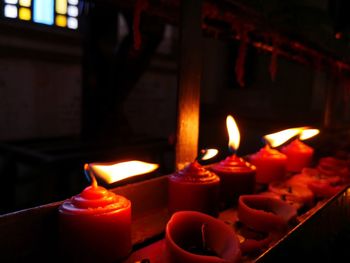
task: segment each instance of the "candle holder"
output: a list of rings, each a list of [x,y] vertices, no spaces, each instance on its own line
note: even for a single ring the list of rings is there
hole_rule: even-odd
[[[203,213],[192,211],[181,211],[173,214],[166,227],[166,237],[165,237],[167,253],[169,262],[176,263],[230,263],[234,263],[239,262],[241,255],[239,241],[233,229],[222,221]]]

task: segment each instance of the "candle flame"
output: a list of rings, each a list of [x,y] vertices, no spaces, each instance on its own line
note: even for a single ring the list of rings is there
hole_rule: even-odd
[[[304,128],[292,128],[284,130],[271,134],[265,135],[264,138],[268,143],[271,147],[277,147],[281,145],[293,137],[299,134],[300,134],[303,129]]]
[[[92,169],[98,177],[102,179],[109,184],[117,182],[122,180],[128,178],[143,174],[149,173],[157,169],[159,166],[158,164],[148,163],[136,160],[131,161],[116,163],[107,165],[97,164],[90,164]]]
[[[207,149],[203,150],[206,152],[204,154],[200,159],[204,161],[205,160],[211,159],[212,158],[218,154],[218,150],[216,149]]]
[[[302,140],[306,140],[315,136],[321,132],[317,129],[305,129],[303,130],[302,130],[299,136],[299,139]]]
[[[228,115],[226,119],[226,124],[229,137],[229,148],[237,151],[240,143],[240,133],[237,125],[234,119],[231,115]]]

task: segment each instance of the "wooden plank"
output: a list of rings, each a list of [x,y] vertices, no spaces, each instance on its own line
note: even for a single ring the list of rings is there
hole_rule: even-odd
[[[180,65],[179,72],[178,105],[177,132],[176,155],[176,168],[180,169],[186,163],[194,160],[197,154],[199,127],[200,90],[201,82],[202,61],[201,10],[201,0],[190,0],[192,1],[183,0],[181,3],[180,36]]]

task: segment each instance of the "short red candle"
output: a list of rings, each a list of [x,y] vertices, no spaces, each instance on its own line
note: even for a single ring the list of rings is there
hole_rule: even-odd
[[[243,195],[239,197],[239,198],[237,215],[240,221],[249,227],[257,231],[267,232],[276,231],[282,231],[287,229],[289,222],[297,216],[297,212],[296,208],[292,206],[281,200],[272,197],[261,195]]]
[[[301,140],[298,139],[294,140],[289,144],[281,148],[281,152],[285,154],[287,157],[287,171],[294,172],[299,172],[305,167],[309,167],[311,164],[313,158],[314,150],[313,148],[300,141]]]
[[[231,155],[224,160],[216,164],[212,165],[209,169],[216,173],[220,178],[221,190],[221,198],[223,202],[227,205],[232,205],[234,201],[236,201],[239,196],[243,194],[250,194],[254,192],[255,184],[256,167],[243,159],[235,155]]]
[[[173,263],[233,263],[240,262],[241,254],[239,241],[237,236],[233,229],[223,221],[215,218],[206,214],[194,211],[181,211],[173,214],[166,227],[165,242],[166,240],[166,249],[169,261]],[[209,251],[213,253],[200,253],[200,252]],[[196,254],[193,250],[198,251]]]
[[[188,210],[197,211],[213,215],[217,215],[218,211],[218,205],[220,185],[220,178],[214,173],[205,168],[196,161],[194,161],[186,166],[185,168],[176,172],[168,177],[168,184],[169,188],[168,190],[169,200],[168,205],[170,213],[172,213],[183,210]]]
[[[267,145],[256,153],[251,155],[249,159],[252,164],[256,166],[257,171],[256,172],[256,182],[262,184],[267,184],[273,181],[281,180],[285,177],[286,173],[287,156],[277,150],[273,149]]]
[[[72,262],[99,262],[110,263],[115,262],[127,256],[131,250],[132,246],[131,239],[131,202],[123,196],[117,195],[103,187],[97,186],[96,182],[86,188],[79,194],[63,202],[59,208],[59,214],[60,234],[63,247],[64,258]]]

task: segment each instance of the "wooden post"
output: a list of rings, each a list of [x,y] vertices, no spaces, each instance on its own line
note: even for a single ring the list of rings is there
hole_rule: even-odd
[[[201,20],[201,7],[202,0],[181,0],[181,14],[179,26],[180,34],[180,57],[179,70],[178,93],[178,106],[177,129],[176,158],[176,168],[180,170],[186,163],[194,160],[198,151],[199,121],[200,94],[202,63],[202,49]]]

